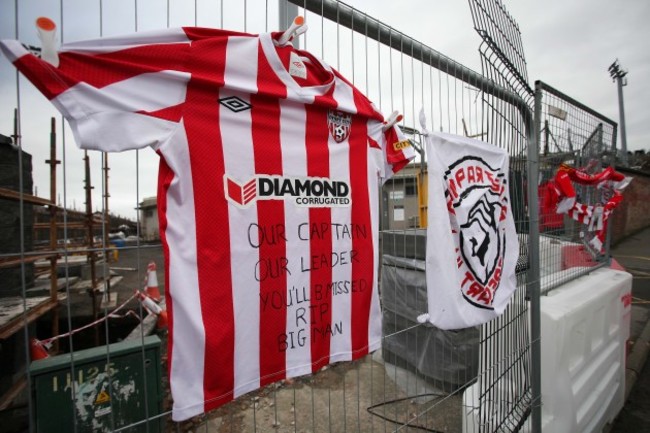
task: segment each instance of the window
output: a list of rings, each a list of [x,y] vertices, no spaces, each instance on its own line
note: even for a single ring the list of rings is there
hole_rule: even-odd
[[[393,211],[393,220],[396,221],[403,221],[405,220],[405,216],[404,207],[402,206],[394,206]]]
[[[416,185],[415,180],[414,178],[408,178],[410,179],[405,179],[405,195],[410,197],[418,195],[417,194],[417,189]]]

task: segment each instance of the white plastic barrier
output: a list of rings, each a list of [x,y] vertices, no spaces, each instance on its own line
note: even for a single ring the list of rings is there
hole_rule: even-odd
[[[586,276],[565,284],[541,298],[542,401],[544,430],[557,433],[598,432],[619,413],[624,403],[626,342],[629,337],[632,277],[629,273],[608,269],[599,269]]]
[[[551,275],[562,270],[561,255],[561,249],[565,242],[545,236],[540,236],[539,243],[540,276],[543,277]],[[542,287],[544,284],[542,281]]]
[[[631,317],[631,296],[632,276],[626,272],[603,268],[565,284],[541,298],[542,427],[544,432],[557,433],[600,432],[618,413],[624,404],[625,382],[625,353]],[[509,411],[511,403],[517,399],[506,398],[498,402],[479,402],[479,396],[483,391],[478,381],[466,390],[463,396],[464,411],[463,432],[472,433],[491,429],[485,425],[491,411]],[[508,379],[504,378],[503,388],[508,388]],[[531,431],[528,422],[522,430]]]

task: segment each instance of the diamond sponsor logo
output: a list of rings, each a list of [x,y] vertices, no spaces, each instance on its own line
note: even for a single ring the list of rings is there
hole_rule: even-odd
[[[226,176],[226,191],[228,199],[241,206],[245,206],[257,197],[257,184],[256,179],[252,179],[244,184],[240,184]]]
[[[299,207],[345,207],[350,205],[350,187],[347,182],[323,178],[310,177],[300,178],[264,175],[257,175],[243,184],[231,179],[228,175],[224,175],[225,194],[228,201],[241,208],[246,208],[257,200],[289,200]]]

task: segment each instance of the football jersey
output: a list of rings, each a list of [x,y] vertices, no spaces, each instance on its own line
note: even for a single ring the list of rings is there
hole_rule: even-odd
[[[426,320],[442,329],[458,329],[482,324],[502,314],[509,302],[516,288],[515,272],[519,249],[508,191],[508,156],[505,151],[494,146],[474,139],[443,133],[427,133],[425,137],[428,162],[428,209],[447,209],[440,212],[430,212],[428,216],[426,258],[426,274],[428,301],[428,313],[418,318],[422,322]]]
[[[384,131],[383,118],[370,101],[336,71],[310,53],[277,43],[278,34],[255,35],[203,28],[182,28],[66,44],[60,48],[58,69],[27,52],[18,41],[2,40],[2,49],[12,62],[67,118],[79,147],[104,151],[120,151],[150,146],[159,154],[158,213],[165,258],[166,305],[170,316],[168,356],[174,420],[184,420],[274,381],[311,373],[330,363],[356,359],[380,347],[381,329],[377,282],[378,250],[378,199],[382,182],[413,159],[414,152],[396,126]]]

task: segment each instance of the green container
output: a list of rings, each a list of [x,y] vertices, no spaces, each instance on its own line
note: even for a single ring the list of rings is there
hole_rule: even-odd
[[[133,425],[124,432],[159,432],[163,430],[162,417],[155,417],[162,412],[162,399],[163,395],[161,377],[160,339],[156,336],[147,336],[144,340],[126,341],[104,346],[57,356],[33,362],[30,367],[35,406],[35,431],[40,433],[51,432],[107,432]]]

